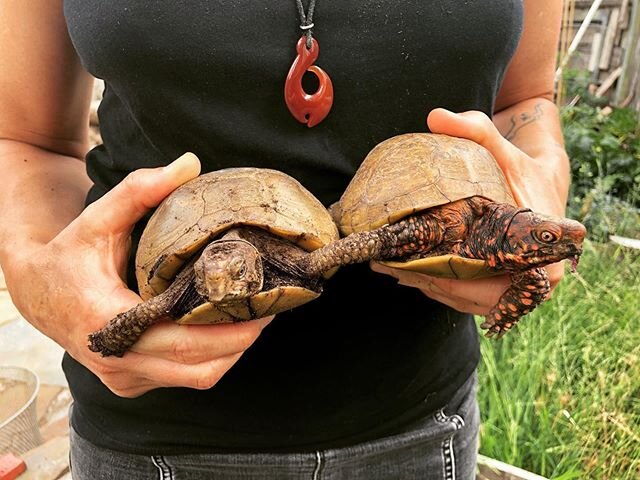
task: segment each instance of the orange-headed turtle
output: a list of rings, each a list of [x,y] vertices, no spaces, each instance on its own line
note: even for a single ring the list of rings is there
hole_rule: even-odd
[[[505,273],[510,274],[511,285],[492,309],[481,326],[487,330],[487,336],[501,336],[547,297],[550,287],[544,266],[565,259],[571,259],[575,268],[586,232],[582,224],[571,219],[547,216],[516,206],[507,182],[497,163],[488,150],[473,141],[439,134],[411,133],[396,136],[380,143],[369,153],[339,201],[331,207],[332,215],[345,238],[364,242],[365,256],[370,259],[383,260],[390,266],[442,277],[470,279]],[[345,251],[354,250],[344,245]]]
[[[317,298],[321,292],[323,280],[335,271],[330,269],[308,273],[300,267],[307,253],[339,239],[338,231],[327,209],[295,179],[277,170],[255,168],[229,168],[201,175],[178,188],[161,203],[151,217],[141,236],[136,256],[136,276],[140,295],[144,301],[113,319],[103,328],[89,336],[89,348],[106,356],[122,356],[138,339],[147,328],[160,319],[172,319],[181,324],[199,324],[231,322],[260,318],[293,308]]]

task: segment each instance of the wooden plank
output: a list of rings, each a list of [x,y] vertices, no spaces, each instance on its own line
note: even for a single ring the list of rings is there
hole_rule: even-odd
[[[608,70],[610,67],[611,56],[614,45],[614,42],[617,31],[620,11],[617,7],[611,10],[606,31],[603,42],[601,58],[600,59],[599,66],[600,70]]]
[[[576,9],[582,9],[589,8],[592,4],[594,0],[576,0]],[[606,8],[619,7],[620,5],[620,0],[603,0],[602,7]]]
[[[622,72],[622,67],[618,67],[612,72],[608,76],[596,90],[594,95],[597,97],[602,97],[611,87],[620,76]]]
[[[580,43],[593,18],[601,4],[603,0],[594,0],[585,18],[582,22],[568,49],[556,70],[555,75],[555,81],[558,82],[563,70],[568,63],[572,55]]]
[[[640,239],[628,238],[614,235],[610,235],[610,240],[615,243],[622,246],[636,250],[640,250]]]
[[[591,45],[591,51],[587,68],[591,72],[595,72],[598,68],[599,61],[601,56],[602,45],[603,39],[603,34],[600,32],[594,32],[593,39]]]
[[[615,105],[629,104],[633,96],[637,83],[637,75],[640,70],[640,43],[638,38],[640,35],[640,1],[634,0],[630,23],[630,27],[627,36],[628,41],[626,46],[625,55],[623,62],[623,71],[618,82],[615,98]],[[634,85],[634,77],[636,81]]]
[[[476,480],[549,480],[544,477],[509,464],[482,455],[478,455],[478,467],[479,473],[476,478]]]
[[[623,36],[625,32],[628,27],[628,0],[622,0],[620,7],[620,15],[618,21],[617,32],[614,41],[614,46],[620,46],[622,42]]]
[[[620,8],[620,12],[619,29],[622,31],[627,29],[629,25],[629,6],[631,2],[630,0],[621,0]]]
[[[633,108],[638,112],[637,118],[638,118],[637,126],[635,132],[636,135],[640,135],[640,82],[638,79],[640,72],[636,71],[636,76],[634,77],[635,85],[634,83],[635,99],[635,103]]]
[[[613,47],[611,58],[611,64],[610,69],[614,69],[619,67],[622,66],[623,62],[624,54],[622,47],[616,46]]]

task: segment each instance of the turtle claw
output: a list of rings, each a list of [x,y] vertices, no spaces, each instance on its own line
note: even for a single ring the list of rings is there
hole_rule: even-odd
[[[491,328],[494,324],[493,322],[485,321],[479,326],[483,329],[487,329]]]
[[[493,338],[495,336],[496,341],[500,339],[511,329],[515,322],[511,321],[496,322],[489,320],[485,320],[480,326],[481,328],[489,330],[485,333],[485,337],[489,338]]]
[[[489,330],[485,333],[485,337],[488,338],[495,338],[495,340],[500,340],[505,334],[508,330],[504,329],[499,329],[499,326],[498,328]]]
[[[103,357],[111,356],[122,357],[126,351],[127,347],[116,349],[111,348],[104,342],[103,335],[100,334],[100,332],[96,332],[89,334],[88,339],[89,342],[88,345],[89,350],[98,353]]]
[[[504,333],[505,332],[501,331],[499,327],[495,326],[494,327],[496,328],[492,328],[486,332],[484,336],[487,338],[491,338],[495,337],[497,339],[501,338],[501,337]]]

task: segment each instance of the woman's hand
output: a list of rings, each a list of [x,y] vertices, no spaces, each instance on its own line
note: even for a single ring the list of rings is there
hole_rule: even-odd
[[[568,185],[568,163],[561,147],[555,144],[547,150],[558,154],[556,158],[534,158],[528,155],[504,138],[489,118],[481,112],[473,111],[458,114],[442,109],[435,109],[429,115],[427,121],[431,132],[445,134],[469,139],[485,147],[492,153],[504,173],[518,206],[528,207],[537,212],[560,216],[564,215]],[[485,316],[498,301],[511,283],[507,275],[474,280],[458,280],[432,277],[423,274],[393,269],[373,261],[371,267],[375,271],[396,277],[400,284],[418,288],[426,295],[459,311]],[[557,263],[546,267],[552,290],[564,276],[564,263]]]
[[[143,300],[123,283],[130,245],[130,234],[135,223],[147,212],[178,186],[200,174],[200,164],[194,155],[186,154],[167,167],[139,170],[131,174],[104,196],[89,206],[50,242],[16,254],[4,267],[7,284],[14,303],[27,320],[58,343],[74,358],[98,376],[109,389],[122,397],[136,397],[154,388],[177,386],[204,389],[212,387],[249,347],[272,318],[240,323],[209,326],[179,326],[171,322],[161,322],[150,328],[123,358],[104,358],[88,349],[86,336],[104,325],[118,313],[125,311]]]

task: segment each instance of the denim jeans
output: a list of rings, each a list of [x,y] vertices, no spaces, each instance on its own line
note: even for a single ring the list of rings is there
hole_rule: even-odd
[[[188,480],[272,480],[359,480],[410,480],[414,479],[431,480],[474,480],[478,445],[479,413],[476,397],[476,373],[460,388],[448,406],[423,419],[395,435],[343,448],[323,450],[309,453],[288,453],[155,455],[149,456],[128,454],[101,448],[82,438],[72,430],[71,435],[71,467],[73,480],[123,480],[127,479]]]

